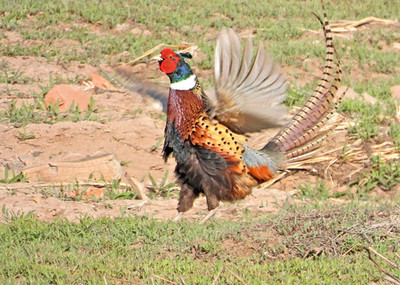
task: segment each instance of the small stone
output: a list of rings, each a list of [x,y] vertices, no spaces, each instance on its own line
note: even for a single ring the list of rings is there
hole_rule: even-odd
[[[346,86],[341,86],[338,91],[339,92],[337,93],[346,92],[344,98],[349,99],[356,99],[364,101],[369,104],[374,104],[378,102],[378,101],[376,98],[365,92],[364,91],[361,95],[358,93],[353,89]],[[347,92],[346,90],[347,88]]]
[[[346,86],[340,86],[339,90],[337,91],[338,93],[345,92],[344,98],[349,99],[361,99],[361,95],[358,93],[353,89]],[[347,92],[346,90],[347,88]]]
[[[92,82],[94,86],[101,88],[105,88],[109,89],[109,88],[113,87],[109,80],[106,79],[99,75],[100,74],[95,73],[91,73],[89,76],[91,77],[91,82]]]
[[[55,86],[45,95],[45,100],[46,106],[55,105],[59,101],[59,110],[63,112],[68,111],[73,102],[75,106],[79,106],[80,110],[87,110],[90,103],[90,95],[84,91],[74,86],[66,84],[53,85]]]
[[[365,100],[367,103],[371,104],[375,104],[378,100],[376,98],[365,92],[364,93],[363,91],[362,96]]]
[[[397,43],[393,43],[393,45],[392,45],[395,50],[400,50],[400,42],[395,42]]]
[[[81,191],[69,190],[71,191],[67,192],[64,193],[64,197],[68,197],[72,198],[77,197],[81,194],[81,198],[86,199],[94,198],[96,199],[100,199],[104,197],[104,193],[102,188],[92,187],[90,189],[82,193]]]
[[[138,27],[133,28],[130,32],[135,36],[138,37],[140,36],[143,37],[147,37],[153,34],[152,33],[150,30],[149,30]]]
[[[104,197],[103,189],[101,188],[91,187],[88,191],[84,192],[82,196],[86,198],[94,198],[99,199]]]
[[[39,197],[33,197],[32,200],[34,202],[37,204],[39,204],[41,202],[41,198]]]
[[[130,24],[126,22],[124,23],[123,23],[116,25],[115,30],[117,32],[124,32],[129,30],[131,26],[130,25]]]

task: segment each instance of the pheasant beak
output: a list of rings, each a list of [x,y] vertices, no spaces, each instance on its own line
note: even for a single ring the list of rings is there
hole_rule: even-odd
[[[161,58],[161,55],[156,55],[158,56],[155,56],[149,59],[151,60],[148,61],[156,61],[160,62],[164,60]]]

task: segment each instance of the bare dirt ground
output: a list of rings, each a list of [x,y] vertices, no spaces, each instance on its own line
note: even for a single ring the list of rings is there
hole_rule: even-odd
[[[173,157],[165,164],[161,154],[164,122],[161,118],[163,113],[153,100],[145,99],[134,93],[113,87],[113,91],[103,90],[96,92],[91,91],[96,106],[98,119],[94,121],[60,122],[53,124],[29,124],[24,129],[9,123],[0,123],[0,167],[9,167],[17,173],[27,167],[51,162],[68,161],[100,154],[114,154],[122,164],[122,171],[142,182],[148,192],[151,187],[150,174],[158,183],[169,170],[167,182],[175,181],[173,171],[175,164]],[[62,217],[72,221],[77,221],[83,216],[102,217],[107,216],[113,217],[127,214],[144,215],[160,219],[170,219],[176,215],[177,197],[177,189],[168,199],[161,193],[152,193],[151,200],[143,204],[142,200],[122,199],[109,199],[105,197],[97,199],[73,199],[67,193],[60,191],[59,186],[43,188],[31,183],[21,183],[12,185],[4,184],[0,185],[0,207],[5,206],[8,211],[21,214],[31,211],[41,220],[49,221]],[[308,169],[292,172],[288,176],[272,186],[262,185],[243,201],[233,204],[223,204],[217,217],[233,219],[239,218],[246,212],[256,213],[263,212],[274,213],[280,210],[284,203],[301,203],[292,197],[299,184],[310,183],[322,178],[327,178],[333,191],[343,191],[347,188],[346,183],[364,168],[362,164],[333,166],[326,172],[327,160],[320,165],[316,164]],[[23,76],[35,80],[22,84],[11,84],[12,93],[9,85],[0,84],[0,93],[8,94],[1,97],[0,108],[6,110],[10,100],[16,100],[18,106],[23,102],[33,102],[31,92],[40,90],[38,86],[48,84],[50,76],[69,79],[79,76],[86,79],[91,72],[100,72],[95,66],[73,62],[66,65],[49,62],[42,58],[28,57],[0,57],[0,62],[13,70],[23,70]],[[204,196],[196,201],[194,208],[187,213],[185,217],[198,219],[207,213]],[[349,139],[345,129],[328,142],[329,147],[340,148]],[[276,130],[262,134],[252,134],[249,145],[262,146]],[[304,73],[300,76],[301,82],[311,82],[318,73],[318,65],[313,63],[307,77]],[[167,82],[167,78],[157,71],[157,66],[148,69],[148,78],[155,73],[162,82]],[[21,132],[34,135],[31,139],[21,140]],[[336,203],[344,203],[347,198],[339,199],[330,199]],[[21,40],[15,35],[9,35],[9,40]],[[24,94],[23,98],[16,97],[17,93]],[[127,183],[126,179],[122,176],[122,183]],[[367,152],[367,146],[360,147]],[[69,45],[74,43],[57,43]],[[86,87],[81,83],[80,88]]]

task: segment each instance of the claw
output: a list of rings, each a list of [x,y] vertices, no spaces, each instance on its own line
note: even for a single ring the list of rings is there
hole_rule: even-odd
[[[212,210],[201,220],[199,224],[203,224],[209,220],[209,219],[215,215],[219,208],[218,206],[217,208],[216,208]]]
[[[179,212],[175,218],[174,217],[173,222],[177,222],[183,218],[184,214],[184,212]]]

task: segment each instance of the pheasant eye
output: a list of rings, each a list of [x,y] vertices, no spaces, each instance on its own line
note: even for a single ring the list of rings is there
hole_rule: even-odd
[[[173,57],[171,53],[169,56],[170,59],[173,59]]]

